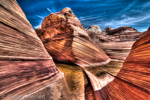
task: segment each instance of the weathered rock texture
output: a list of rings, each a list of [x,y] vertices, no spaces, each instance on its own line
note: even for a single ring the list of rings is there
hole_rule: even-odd
[[[82,66],[91,66],[100,65],[106,63],[108,63],[110,59],[109,58],[105,53],[105,52],[98,47],[89,37],[86,31],[83,27],[82,25],[75,15],[73,14],[71,9],[69,8],[64,8],[63,10],[57,13],[52,13],[46,17],[44,19],[41,26],[41,30],[39,27],[36,32],[44,44],[45,48],[54,59],[56,61],[75,64]]]
[[[101,48],[102,48],[111,59],[111,62],[105,65],[100,66],[100,69],[99,67],[95,68],[90,68],[86,69],[88,70],[93,73],[92,74],[97,76],[97,73],[99,76],[99,74],[102,76],[107,74],[105,73],[109,73],[110,74],[106,76],[108,77],[111,76],[114,76],[115,77],[118,73],[123,65],[124,60],[125,60],[129,53],[132,47],[133,43],[141,37],[142,37],[144,33],[143,32],[139,32],[136,30],[130,27],[122,27],[115,29],[111,28],[113,27],[109,27],[100,32],[92,32],[94,33],[87,31],[89,35],[96,43]],[[100,99],[111,99],[109,98],[115,99],[117,99],[113,97],[107,98],[106,97],[104,98],[103,97]],[[108,81],[104,81],[104,83],[106,82]],[[102,79],[104,80],[106,77],[105,78]],[[96,94],[98,93],[96,92],[95,92]],[[98,95],[97,99],[99,97]],[[102,75],[100,74],[104,74]],[[103,93],[102,97],[103,95],[104,95]],[[118,94],[119,96],[119,93]]]
[[[132,48],[130,53],[125,61],[121,70],[113,81],[106,86],[100,90],[95,91],[95,93],[97,100],[110,100],[112,99],[119,100],[123,99],[124,100],[130,99],[135,100],[149,100],[150,98],[150,60],[150,50],[149,52],[150,46],[150,27],[147,32],[145,32],[144,36],[143,36],[138,40],[135,42]]]
[[[131,27],[127,27],[123,26],[125,27],[120,27],[116,29],[111,28],[113,27],[108,27],[103,30],[104,31],[99,32],[92,30],[94,31],[90,31],[88,28],[87,31],[88,33],[91,38],[96,42],[102,42],[100,43],[105,42],[120,42],[131,41],[135,41],[140,38],[143,34],[143,32],[139,32],[135,29]]]
[[[146,97],[149,97],[149,89],[148,84],[147,86],[149,80],[147,76],[145,80],[145,74],[149,74],[149,72],[144,73],[144,70],[142,73],[138,73],[139,70],[139,72],[143,69],[139,69],[131,70],[133,69],[128,69],[128,65],[126,65],[126,61],[121,71],[120,70],[121,67],[124,60],[128,54],[124,57],[119,56],[121,55],[121,54],[117,56],[112,56],[113,60],[110,62],[106,64],[107,60],[109,59],[104,52],[100,49],[99,50],[96,44],[90,39],[79,21],[68,7],[59,12],[54,14],[51,14],[44,19],[41,28],[37,28],[37,33],[40,38],[44,44],[45,47],[49,53],[53,56],[56,61],[68,63],[73,63],[81,66],[86,74],[87,80],[85,80],[85,99],[89,100],[94,98],[98,100],[115,99],[135,99],[139,98],[142,99],[146,99]],[[122,27],[122,28],[115,31],[111,28],[106,29],[107,32],[110,31],[112,32],[101,34],[106,37],[106,40],[108,40],[106,36],[104,35],[110,35],[111,38],[118,34],[118,36],[127,34],[131,37],[129,38],[121,39],[123,38],[115,39],[109,39],[109,41],[101,41],[101,43],[104,42],[112,42],[115,44],[113,45],[109,45],[110,47],[114,47],[115,49],[126,48],[128,53],[129,52],[133,42],[140,38],[143,33],[138,33],[135,29],[131,29],[127,27]],[[123,47],[121,43],[124,43],[129,40],[130,43],[126,42],[127,44]],[[67,83],[69,88],[69,89],[73,89],[70,83]],[[100,63],[101,66],[98,66],[97,62],[106,62],[104,63]],[[64,70],[63,71],[67,73],[67,76],[69,76],[68,71]],[[69,77],[67,78],[66,78],[66,82],[71,78]],[[138,84],[139,79],[142,85]],[[126,31],[126,29],[130,29],[130,31]],[[97,66],[92,67],[92,65],[97,65]],[[114,45],[118,43],[120,43],[119,45]],[[124,30],[124,33],[122,33],[122,30]],[[64,67],[60,67],[61,70]],[[126,73],[127,70],[130,73]],[[75,77],[78,77],[77,73]],[[78,84],[74,83],[72,84],[76,85]],[[131,58],[131,64],[133,61],[132,60]],[[129,68],[134,66],[131,65]],[[119,32],[115,34],[114,32]],[[122,51],[118,50],[119,51],[122,53]],[[69,81],[70,82],[75,82],[73,81]],[[143,80],[142,78],[144,78],[144,82]],[[89,85],[89,81],[91,82]],[[146,84],[143,83],[146,82]]]
[[[150,100],[150,72],[149,68],[150,60],[150,45],[150,28],[145,34],[145,35],[134,44],[131,52],[125,62],[121,70],[117,76],[117,71],[114,71],[116,64],[112,60],[109,64],[104,64],[109,58],[103,51],[96,46],[88,36],[81,24],[73,14],[71,10],[67,8],[58,13],[49,15],[52,20],[47,17],[43,20],[47,20],[45,26],[38,28],[37,33],[39,35],[48,51],[48,50],[52,51],[53,57],[59,61],[68,62],[80,65],[82,67],[74,66],[76,65],[57,64],[58,68],[66,73],[65,78],[57,79],[63,77],[62,73],[58,71],[52,59],[46,51],[42,43],[37,36],[35,32],[27,20],[24,14],[18,5],[15,0],[1,0],[0,3],[0,52],[0,100],[85,100],[95,100],[93,99],[102,100],[131,100]],[[82,65],[97,65],[100,61],[100,66],[92,66],[84,68]],[[47,27],[45,28],[42,31],[42,27]],[[49,50],[49,45],[52,45]],[[82,63],[86,61],[89,63]],[[83,74],[83,68],[85,72]],[[70,52],[72,53],[70,57]],[[48,26],[52,24],[52,26]]]
[[[91,26],[86,30],[88,34],[94,34],[99,33],[100,34],[102,32],[99,26],[93,25]]]
[[[121,60],[124,61],[128,55],[134,42],[140,38],[142,35],[143,37],[144,32],[139,32],[135,29],[131,27],[120,27],[116,29],[111,28],[113,27],[107,27],[109,28],[105,28],[102,32],[95,32],[95,34],[93,34],[87,30],[87,31],[89,35],[92,39],[93,40],[95,41],[97,45],[99,45],[100,49],[101,47],[111,59]]]
[[[92,88],[97,89],[95,90],[100,89],[114,79],[114,77],[112,77],[108,74],[107,74],[103,76],[105,78],[101,79],[97,78],[98,75],[94,75],[98,73],[97,70],[94,74],[84,68],[85,67],[90,68],[88,67],[92,68],[92,66],[99,66],[105,64],[106,64],[110,61],[109,57],[105,54],[105,52],[98,47],[89,37],[86,31],[83,27],[79,20],[77,18],[72,12],[70,8],[64,8],[63,10],[57,13],[52,13],[46,17],[44,19],[42,23],[41,28],[39,27],[36,31],[38,36],[39,36],[43,43],[46,49],[49,53],[54,59],[56,61],[66,63],[76,64],[83,68],[83,70],[86,74],[89,79],[89,81],[87,82],[85,82],[85,88],[86,86],[85,93],[86,96],[91,95],[92,99],[93,98],[94,92]],[[66,80],[70,87],[70,83],[68,83],[72,81],[68,81],[70,76],[68,74],[67,71],[63,70],[62,70],[68,77]],[[60,66],[59,68],[61,69],[65,69]],[[68,65],[68,70],[68,72],[70,68]],[[81,75],[77,75],[75,76],[79,76]],[[85,98],[89,98],[91,97],[87,97]],[[102,70],[100,69],[99,69],[100,71]],[[91,88],[91,92],[90,90]]]
[[[19,100],[24,99],[28,96],[32,99],[32,97],[28,95],[32,95],[40,91],[44,88],[48,86],[59,78],[64,76],[63,75],[63,74],[59,72],[54,63],[51,57],[47,52],[44,47],[41,41],[36,34],[34,30],[30,24],[27,20],[23,12],[17,3],[16,0],[0,0],[0,100]],[[43,94],[44,96],[40,98],[45,98],[45,94]],[[39,98],[34,99],[35,100]]]

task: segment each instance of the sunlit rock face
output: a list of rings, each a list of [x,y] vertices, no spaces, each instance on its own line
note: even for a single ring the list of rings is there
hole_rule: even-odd
[[[48,54],[43,45],[41,41],[28,21],[25,16],[25,15],[17,3],[16,0],[0,0],[0,100],[18,100],[25,99],[28,95],[31,100],[31,98],[29,95],[33,95],[40,91],[47,86],[48,86],[53,82],[57,80],[58,78],[63,77],[63,74],[59,72],[54,63],[51,56]],[[42,94],[41,98],[45,98],[46,94]]]
[[[138,100],[149,100],[150,98],[150,60],[150,50],[149,52],[150,46],[150,27],[141,38],[135,42],[132,48],[130,53],[125,61],[121,70],[113,81],[103,88],[101,90],[95,91],[95,93],[97,100],[108,100],[112,99],[119,100],[123,99],[125,100],[129,99]]]
[[[110,59],[109,58],[105,53],[105,52],[98,47],[89,37],[86,31],[83,27],[79,20],[77,18],[73,13],[71,9],[69,8],[64,8],[63,10],[57,13],[52,13],[46,17],[44,19],[41,26],[41,29],[37,29],[37,33],[40,38],[44,44],[45,48],[54,59],[56,61],[68,63],[76,64],[80,66],[90,66],[101,65],[109,62]]]
[[[91,26],[86,30],[88,34],[97,34],[95,33],[101,34],[102,31],[101,31],[100,27],[96,25],[93,25]]]

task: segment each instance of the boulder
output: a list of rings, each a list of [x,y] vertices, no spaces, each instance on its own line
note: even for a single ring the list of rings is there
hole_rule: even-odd
[[[101,30],[99,26],[95,25],[90,26],[87,30],[86,30],[88,34],[100,34]]]
[[[65,8],[61,11],[56,13],[52,13],[46,17],[44,19],[42,23],[40,33],[38,28],[36,31],[38,35],[42,41],[45,47],[49,54],[53,57],[55,61],[67,63],[76,64],[80,66],[92,66],[105,64],[109,62],[110,60],[109,58],[102,49],[99,48],[89,37],[86,31],[76,16],[75,16],[70,8]]]

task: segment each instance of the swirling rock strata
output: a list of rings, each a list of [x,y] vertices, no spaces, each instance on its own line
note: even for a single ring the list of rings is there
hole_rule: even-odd
[[[94,72],[94,74],[85,69],[84,67],[90,68],[94,66],[98,66],[103,65],[109,63],[110,59],[109,58],[102,49],[99,48],[89,37],[86,31],[83,27],[82,25],[75,15],[73,14],[71,9],[69,8],[64,8],[63,10],[57,13],[52,13],[46,17],[44,19],[42,23],[41,28],[39,27],[36,31],[38,36],[39,36],[43,43],[46,49],[52,57],[53,57],[55,61],[63,63],[69,63],[79,65],[89,78],[90,80],[87,84],[85,83],[86,90],[85,91],[86,97],[87,95],[91,95],[93,99],[94,92],[93,94],[94,91],[90,91],[90,89],[94,88],[95,89],[99,89],[103,87],[115,78],[111,77],[110,78],[108,74],[107,73],[104,77],[104,79],[98,79]],[[72,81],[68,81],[69,75],[66,71],[67,69],[65,70],[63,70],[66,76],[64,77],[68,76],[66,79],[68,86],[72,86],[67,82],[71,82]],[[70,68],[71,67],[67,66],[69,72]],[[64,69],[60,66],[59,68],[62,69]],[[76,77],[79,76],[81,75],[76,75]],[[90,96],[88,97],[85,98],[91,98]],[[70,76],[72,76],[73,72],[71,75]],[[80,84],[80,83],[81,82],[77,83]],[[73,66],[76,67],[78,66]],[[77,90],[79,89],[74,89]],[[107,79],[108,77],[108,81]]]
[[[89,29],[86,30],[90,37],[91,38],[96,42],[102,43],[105,42],[122,42],[131,41],[135,41],[140,38],[143,34],[145,32],[139,32],[135,29],[131,27],[127,27],[123,26],[124,27],[121,27],[114,29],[112,27],[108,27],[104,29],[105,30],[99,32],[94,30],[90,30],[90,26]]]
[[[68,63],[76,64],[80,66],[92,66],[104,64],[109,62],[110,59],[109,58],[105,53],[105,52],[98,47],[89,37],[86,31],[83,27],[82,25],[75,15],[73,14],[71,9],[69,8],[64,8],[63,10],[57,13],[52,13],[46,17],[44,19],[42,23],[41,28],[37,29],[37,33],[40,38],[42,41],[46,49],[49,53],[54,59],[56,61]]]
[[[150,64],[149,66],[150,60],[150,50],[149,52],[150,46],[150,27],[141,38],[135,42],[132,48],[130,53],[126,59],[121,70],[113,81],[106,86],[100,90],[95,91],[95,93],[97,100],[116,99],[118,100],[123,99],[128,100],[126,99],[130,99],[137,100],[135,99],[142,100],[149,100],[150,98],[150,69],[149,71]]]
[[[36,34],[34,30],[26,18],[25,15],[17,3],[16,0],[0,0],[0,100],[9,100],[13,99],[18,100],[22,99],[29,95],[36,93],[58,79],[58,78],[63,77],[63,74],[59,72],[54,63],[51,57],[47,52],[44,47],[41,41]],[[16,97],[12,97],[15,96],[16,94]]]
[[[99,47],[104,50],[109,57],[114,61],[120,62],[121,63],[122,61],[122,64],[128,55],[134,42],[139,39],[139,38],[143,36],[144,32],[139,32],[135,29],[131,27],[127,27],[123,26],[125,27],[120,27],[116,29],[111,28],[113,27],[108,27],[103,30],[104,31],[99,32],[93,31],[93,33],[89,32],[89,29],[87,29],[87,31],[92,40],[94,40]]]

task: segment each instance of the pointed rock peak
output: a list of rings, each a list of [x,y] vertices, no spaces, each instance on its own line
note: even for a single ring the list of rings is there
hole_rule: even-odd
[[[70,14],[73,14],[73,10],[72,12],[71,8],[67,7],[61,10],[62,13]]]

